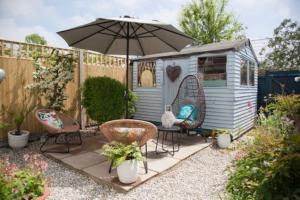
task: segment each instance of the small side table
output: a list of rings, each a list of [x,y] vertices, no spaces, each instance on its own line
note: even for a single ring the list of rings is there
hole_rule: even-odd
[[[161,125],[156,127],[158,128],[158,133],[156,145],[156,154],[161,153],[171,153],[172,157],[174,154],[174,153],[179,151],[180,147],[180,141],[179,137],[181,130],[181,128],[177,126],[173,126],[170,128],[166,128]],[[173,150],[172,148],[172,153],[168,150],[164,148],[164,143],[167,139],[168,134],[169,135],[171,135],[172,144]],[[162,148],[163,152],[158,152],[157,150],[160,133],[162,133]],[[177,148],[175,151],[175,144],[174,137],[174,133],[178,134],[177,135]]]

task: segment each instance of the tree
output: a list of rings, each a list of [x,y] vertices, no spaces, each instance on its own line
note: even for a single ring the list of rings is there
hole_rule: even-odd
[[[34,34],[27,35],[25,38],[25,42],[35,44],[43,45],[47,45],[47,42],[44,37],[40,36],[39,34],[33,33]]]
[[[185,5],[182,9],[179,20],[180,26],[185,33],[198,40],[199,44],[204,44],[223,41],[224,40],[228,40],[244,38],[243,30],[245,29],[242,24],[237,21],[232,13],[225,10],[229,0],[193,0]]]
[[[290,19],[284,19],[278,27],[274,29],[273,37],[269,41],[267,47],[272,50],[267,54],[265,48],[259,53],[262,54],[266,53],[266,56],[265,60],[261,64],[261,69],[268,70],[300,70],[300,28],[298,24]]]

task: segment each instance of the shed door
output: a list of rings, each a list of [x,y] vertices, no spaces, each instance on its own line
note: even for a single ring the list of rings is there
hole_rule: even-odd
[[[189,61],[186,57],[185,59],[169,59],[164,61],[164,87],[163,91],[164,101],[164,105],[170,105],[173,101],[177,94],[178,89],[181,82],[186,75],[188,75],[189,69]],[[181,72],[179,76],[174,82],[170,80],[170,79],[167,74],[167,67],[169,66],[180,66],[181,70]]]

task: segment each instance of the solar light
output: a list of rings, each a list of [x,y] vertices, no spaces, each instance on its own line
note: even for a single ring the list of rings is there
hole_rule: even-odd
[[[0,81],[1,83],[3,79],[4,81],[5,75],[5,71],[4,70],[0,68]]]

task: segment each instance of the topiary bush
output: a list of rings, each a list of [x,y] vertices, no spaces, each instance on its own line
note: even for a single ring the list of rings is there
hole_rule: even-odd
[[[123,114],[125,110],[125,106],[124,95],[125,88],[123,84],[117,80],[107,77],[91,77],[86,79],[83,86],[83,95],[82,104],[86,110],[86,111],[90,118],[101,123],[104,122],[115,119],[119,119]]]
[[[107,77],[89,77],[84,83],[82,91],[83,97],[82,104],[90,118],[100,123],[105,122],[110,120],[119,119],[124,116],[125,110],[125,98],[124,100],[125,87],[122,83],[114,79]],[[135,93],[130,91],[129,94],[129,116],[132,116],[136,111],[136,105],[137,97]]]

